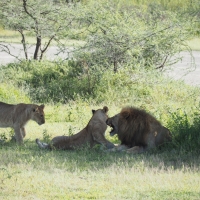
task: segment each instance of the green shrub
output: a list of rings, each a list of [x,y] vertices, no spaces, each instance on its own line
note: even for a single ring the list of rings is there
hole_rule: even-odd
[[[19,87],[23,87],[27,89],[31,97],[32,101],[47,102],[60,102],[64,103],[70,100],[74,100],[77,95],[85,97],[92,94],[94,88],[93,84],[97,80],[91,75],[90,77],[78,63],[73,61],[61,62],[51,62],[45,61],[41,62],[35,61],[29,62],[25,61],[20,63],[13,63],[1,68],[5,82],[7,80],[15,84]]]
[[[29,98],[24,91],[17,88],[10,84],[1,83],[0,86],[0,101],[10,103],[17,103],[22,102],[26,103],[30,102],[30,99]]]
[[[108,69],[105,71],[98,67],[94,68],[82,68],[79,62],[72,61],[62,62],[51,62],[45,61],[39,62],[25,62],[10,64],[1,68],[1,73],[3,82],[10,82],[20,88],[25,88],[28,92],[32,101],[48,103],[63,103],[80,99],[92,101],[98,104],[105,103],[108,105],[118,105],[122,106],[127,105],[132,105],[141,107],[150,110],[154,113],[159,109],[164,116],[168,111],[172,112],[179,108],[184,107],[188,110],[198,95],[199,89],[187,85],[182,82],[174,81],[163,76],[163,73],[152,70],[143,70],[139,67],[126,66],[126,68],[119,70],[117,74]]]
[[[173,135],[173,142],[175,146],[186,151],[191,151],[197,149],[198,151],[200,144],[200,139],[199,135],[200,131],[200,108],[199,106],[198,110],[191,110],[193,111],[189,114],[188,114],[182,109],[180,109],[173,113],[171,113],[171,120],[169,117],[169,121],[168,124],[171,128]]]

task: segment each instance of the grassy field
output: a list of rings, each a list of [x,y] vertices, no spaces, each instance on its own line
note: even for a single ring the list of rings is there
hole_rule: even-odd
[[[1,181],[0,199],[42,199],[111,199],[115,200],[128,199],[170,199],[177,199],[186,200],[191,199],[198,200],[200,195],[200,164],[200,159],[199,152],[190,152],[183,149],[169,148],[150,152],[138,155],[132,155],[124,153],[110,153],[102,151],[99,147],[91,150],[87,149],[83,149],[74,151],[51,151],[38,149],[34,139],[48,140],[57,135],[72,134],[76,133],[86,125],[91,116],[91,109],[101,108],[104,105],[94,106],[86,104],[84,108],[78,109],[69,116],[69,107],[65,105],[59,107],[47,105],[45,109],[46,115],[46,123],[40,127],[34,122],[29,122],[26,127],[27,135],[23,146],[18,146],[10,140],[12,133],[10,129],[0,129],[0,135],[8,138],[7,142],[0,145],[0,183]],[[116,138],[111,138],[108,133],[111,128],[107,128],[106,137],[114,143],[118,142]],[[117,108],[113,106],[109,112],[110,117],[117,112]],[[68,113],[64,111],[68,109]]]
[[[55,104],[45,103],[46,124],[39,126],[34,122],[29,122],[26,127],[27,131],[27,135],[23,146],[18,146],[10,140],[13,133],[10,129],[0,129],[0,139],[8,138],[5,143],[0,142],[0,199],[12,200],[31,199],[51,200],[52,199],[101,199],[106,200],[137,199],[158,200],[162,199],[167,200],[177,199],[182,200],[198,200],[200,196],[200,159],[198,145],[200,144],[199,139],[200,122],[199,118],[200,108],[198,104],[199,100],[199,88],[194,88],[186,85],[182,82],[176,82],[162,77],[160,73],[155,75],[151,72],[137,72],[135,71],[129,80],[127,73],[120,72],[117,74],[105,73],[97,91],[96,99],[88,99],[88,100],[76,97],[76,101],[70,101],[66,103],[59,103]],[[146,109],[155,115],[165,126],[169,127],[172,132],[174,139],[177,135],[179,143],[160,150],[156,150],[138,155],[132,155],[124,153],[111,153],[103,151],[99,146],[93,149],[82,149],[74,151],[55,151],[42,150],[38,148],[35,142],[36,138],[46,141],[57,135],[65,135],[74,134],[85,127],[92,115],[91,110],[101,108],[106,105],[109,109],[108,116],[112,116],[120,111],[123,106],[130,105],[141,107]],[[23,84],[21,88],[17,88],[18,83],[25,83],[24,78],[26,73],[21,66],[15,67],[1,68],[1,74],[0,91],[0,101],[4,101],[9,103],[26,102],[31,102]],[[114,143],[119,143],[116,137],[112,138],[109,135],[110,128],[108,128],[106,134],[106,138]],[[45,68],[45,62],[35,63],[41,72],[38,75],[43,73]],[[31,90],[33,96],[44,92],[45,86],[38,90]],[[32,64],[29,71],[29,75],[34,74]],[[61,77],[55,81],[57,82],[61,81]],[[25,70],[28,66],[24,62]],[[97,103],[99,99],[102,103]]]
[[[54,134],[65,134],[67,129],[68,123],[47,123],[40,127],[32,121],[27,126],[27,130],[28,134],[24,146],[20,147],[10,142],[0,146],[0,155],[1,159],[0,170],[0,178],[1,184],[0,199],[95,199],[182,199],[199,199],[200,193],[200,172],[199,168],[200,158],[198,154],[181,151],[177,152],[176,150],[151,152],[139,155],[131,155],[123,153],[110,153],[104,152],[98,149],[89,150],[85,149],[74,151],[54,151],[40,150],[36,145],[34,141],[36,137],[42,138],[42,134],[45,130],[48,133],[54,132]]]

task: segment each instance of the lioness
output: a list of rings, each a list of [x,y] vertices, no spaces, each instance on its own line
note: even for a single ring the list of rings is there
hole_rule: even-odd
[[[107,115],[108,109],[108,107],[104,106],[103,109],[93,110],[92,111],[93,115],[86,127],[76,134],[71,136],[58,136],[53,138],[50,144],[43,143],[38,139],[36,139],[36,142],[40,148],[47,149],[53,149],[70,150],[78,148],[87,145],[91,148],[96,144],[100,144],[104,146],[109,149],[114,147],[114,144],[105,139],[105,132],[107,128],[106,121],[108,117]]]
[[[45,118],[43,108],[44,110],[44,105],[27,104],[21,103],[16,105],[8,104],[1,102],[0,103],[0,127],[5,127],[3,128],[10,127],[14,129],[16,142],[19,144],[22,144],[23,142],[23,138],[25,137],[26,133],[25,129],[24,127],[29,120],[32,120],[36,122],[40,125],[44,124],[45,122]]]
[[[106,122],[112,128],[110,132],[110,136],[117,134],[120,141],[121,141],[121,145],[120,145],[110,151],[120,151],[125,150],[130,153],[140,153],[152,148],[157,147],[162,144],[166,142],[170,142],[172,138],[171,139],[171,134],[169,130],[165,127],[161,125],[162,124],[151,115],[145,111],[132,107],[127,107],[122,109],[120,113],[108,119]]]

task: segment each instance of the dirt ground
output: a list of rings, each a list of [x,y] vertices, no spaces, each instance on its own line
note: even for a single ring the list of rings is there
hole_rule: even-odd
[[[171,77],[175,79],[177,79],[184,80],[186,83],[191,85],[200,87],[200,51],[193,51],[191,55],[189,52],[181,52],[180,56],[183,58],[177,63],[170,67],[170,70],[167,70],[166,73],[167,74]]]

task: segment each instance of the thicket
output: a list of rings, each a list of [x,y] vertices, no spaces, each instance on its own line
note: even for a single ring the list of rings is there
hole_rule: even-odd
[[[55,103],[65,103],[71,100],[75,100],[78,95],[85,98],[94,97],[94,90],[98,82],[99,77],[98,73],[84,73],[82,67],[73,61],[59,62],[52,62],[46,61],[42,62],[34,61],[29,62],[27,61],[23,61],[25,62],[7,64],[9,65],[0,68],[1,71],[2,79],[10,81],[12,84],[25,89],[28,93],[32,100],[32,101],[48,103],[52,102]]]

